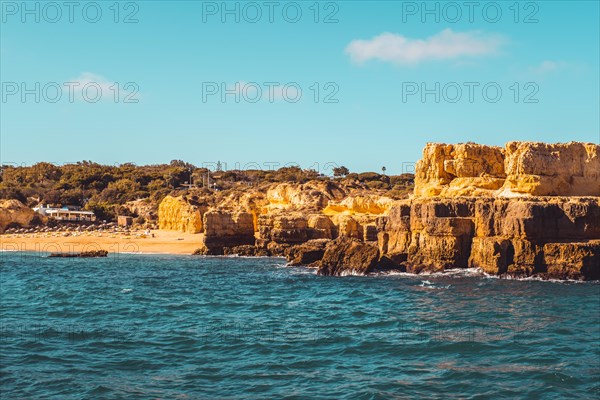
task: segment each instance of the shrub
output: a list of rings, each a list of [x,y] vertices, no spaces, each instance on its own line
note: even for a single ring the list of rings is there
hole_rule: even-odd
[[[358,180],[362,182],[371,181],[380,181],[382,176],[380,174],[373,172],[366,172],[358,174]]]
[[[17,200],[25,204],[27,200],[26,196],[23,194],[21,190],[11,187],[7,187],[9,188],[4,188],[0,189],[0,199],[5,199],[10,200],[12,199]]]
[[[385,189],[389,189],[389,185],[384,182],[378,181],[371,181],[366,183],[366,185],[371,189],[381,189],[381,190]]]

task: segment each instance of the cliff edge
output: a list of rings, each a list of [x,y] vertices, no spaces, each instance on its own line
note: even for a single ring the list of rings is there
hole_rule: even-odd
[[[159,207],[160,227],[204,233],[200,254],[227,254],[285,256],[293,265],[302,264],[317,268],[322,275],[364,274],[383,269],[396,269],[409,272],[442,271],[451,268],[477,268],[489,274],[504,276],[536,276],[560,279],[600,279],[600,145],[588,143],[549,144],[534,142],[511,142],[502,147],[473,144],[427,144],[416,169],[414,193],[408,200],[394,200],[368,190],[330,180],[312,181],[303,184],[281,183],[230,195],[202,209],[181,198],[167,197]]]

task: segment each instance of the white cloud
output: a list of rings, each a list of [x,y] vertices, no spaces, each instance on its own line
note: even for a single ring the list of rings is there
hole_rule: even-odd
[[[450,29],[446,29],[426,39],[414,39],[392,33],[383,33],[369,40],[354,40],[346,47],[345,51],[354,62],[361,63],[374,59],[401,65],[409,65],[432,60],[454,60],[462,57],[486,55],[495,53],[504,42],[504,38],[494,34],[485,34],[479,31],[462,32],[455,32]]]
[[[69,79],[65,85],[70,87],[74,100],[90,102],[94,103],[101,100],[128,103],[134,103],[138,102],[140,97],[139,88],[136,82],[116,82],[108,79],[101,75],[90,72],[82,72],[79,76]]]
[[[545,60],[537,66],[532,68],[532,72],[539,75],[542,75],[558,71],[566,68],[570,66],[570,64],[566,62],[562,61],[557,61]]]
[[[101,88],[103,93],[105,92],[108,93],[111,89],[109,88],[115,84],[115,81],[110,81],[106,78],[100,75],[89,72],[82,72],[78,77],[70,79],[69,82],[79,84],[78,88],[82,88],[89,84],[97,85]]]

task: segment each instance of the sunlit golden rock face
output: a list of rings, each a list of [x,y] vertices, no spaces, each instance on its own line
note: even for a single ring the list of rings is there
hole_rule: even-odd
[[[509,142],[505,149],[505,169],[507,178],[499,194],[504,196],[519,195],[554,196],[600,196],[600,144],[571,142],[564,144],[554,144],[523,142]]]
[[[422,158],[417,164],[415,179],[415,197],[448,197],[471,196],[507,197],[530,196],[600,196],[600,145],[588,143],[573,142],[562,144],[548,144],[536,142],[508,142],[504,148],[467,143],[458,145],[429,143],[425,147]]]
[[[600,146],[596,144],[571,142],[563,144],[549,144],[533,142],[509,142],[504,148],[472,144],[427,144],[416,167],[414,198],[410,200],[393,203],[378,234],[378,245],[381,253],[389,259],[405,259],[409,269],[438,271],[443,269],[468,266],[478,268],[490,274],[521,276],[542,275],[551,278],[600,279]]]
[[[372,192],[368,188],[348,189],[341,183],[329,180],[322,180],[303,183],[275,183],[266,185],[261,188],[249,187],[224,194],[216,192],[211,195],[201,195],[202,199],[195,199],[206,206],[199,206],[189,198],[168,196],[160,203],[158,216],[160,228],[194,233],[203,232],[210,228],[206,224],[218,223],[217,218],[203,222],[203,215],[208,211],[225,211],[231,213],[247,212],[252,215],[253,227],[258,239],[273,241],[280,243],[298,243],[312,239],[335,239],[339,234],[359,239],[364,237],[363,225],[367,226],[374,225],[377,217],[386,214],[393,200]],[[371,232],[371,237],[377,235]],[[366,230],[373,231],[372,227]]]
[[[347,215],[364,214],[372,214],[377,215],[386,213],[393,202],[392,199],[386,197],[367,195],[361,196],[349,196],[340,201],[329,201],[328,205],[323,209],[323,213],[327,215],[334,215],[342,213]]]
[[[486,195],[490,196],[503,185],[505,179],[503,149],[499,147],[473,144],[468,143],[455,145],[428,143],[424,149],[422,158],[417,164],[415,178],[415,197],[431,197],[436,196],[449,197]]]
[[[203,231],[203,221],[202,223],[203,214],[206,210],[201,207],[192,205],[181,196],[177,197],[168,196],[163,199],[158,208],[159,226],[160,229],[180,231],[190,233],[199,233]]]
[[[268,203],[268,208],[275,209],[307,209],[320,210],[327,206],[330,200],[342,200],[346,195],[345,191],[339,186],[332,182],[324,181],[311,181],[303,184],[285,183],[275,184],[267,190],[266,196]]]

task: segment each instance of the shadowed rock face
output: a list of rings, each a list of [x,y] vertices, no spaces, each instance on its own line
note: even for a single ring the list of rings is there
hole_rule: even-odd
[[[300,245],[291,247],[286,250],[285,255],[288,261],[289,265],[294,266],[300,265],[313,266],[318,266],[325,253],[325,250],[330,241],[326,239],[314,239]]]
[[[331,275],[336,276],[352,274],[363,275],[372,271],[377,266],[379,259],[379,252],[377,247],[363,243],[358,240],[345,237],[341,237],[329,243],[326,248],[323,256],[318,265],[318,275]]]
[[[0,200],[0,233],[3,233],[5,229],[11,225],[16,225],[25,227],[30,225],[36,214],[33,210],[17,200]]]
[[[204,213],[204,232],[203,243],[206,250],[204,254],[223,255],[225,247],[232,247],[248,245],[254,245],[255,241],[253,218],[251,213],[247,212],[240,212],[218,211],[215,210]]]
[[[490,274],[501,275],[528,276],[536,274],[550,278],[567,279],[598,279],[600,271],[600,207],[598,198],[535,197],[515,199],[477,198],[470,197],[447,199],[437,198],[412,200],[392,207],[383,231],[379,233],[379,246],[383,254],[388,256],[406,254],[408,269],[439,271],[449,268],[477,267]]]

